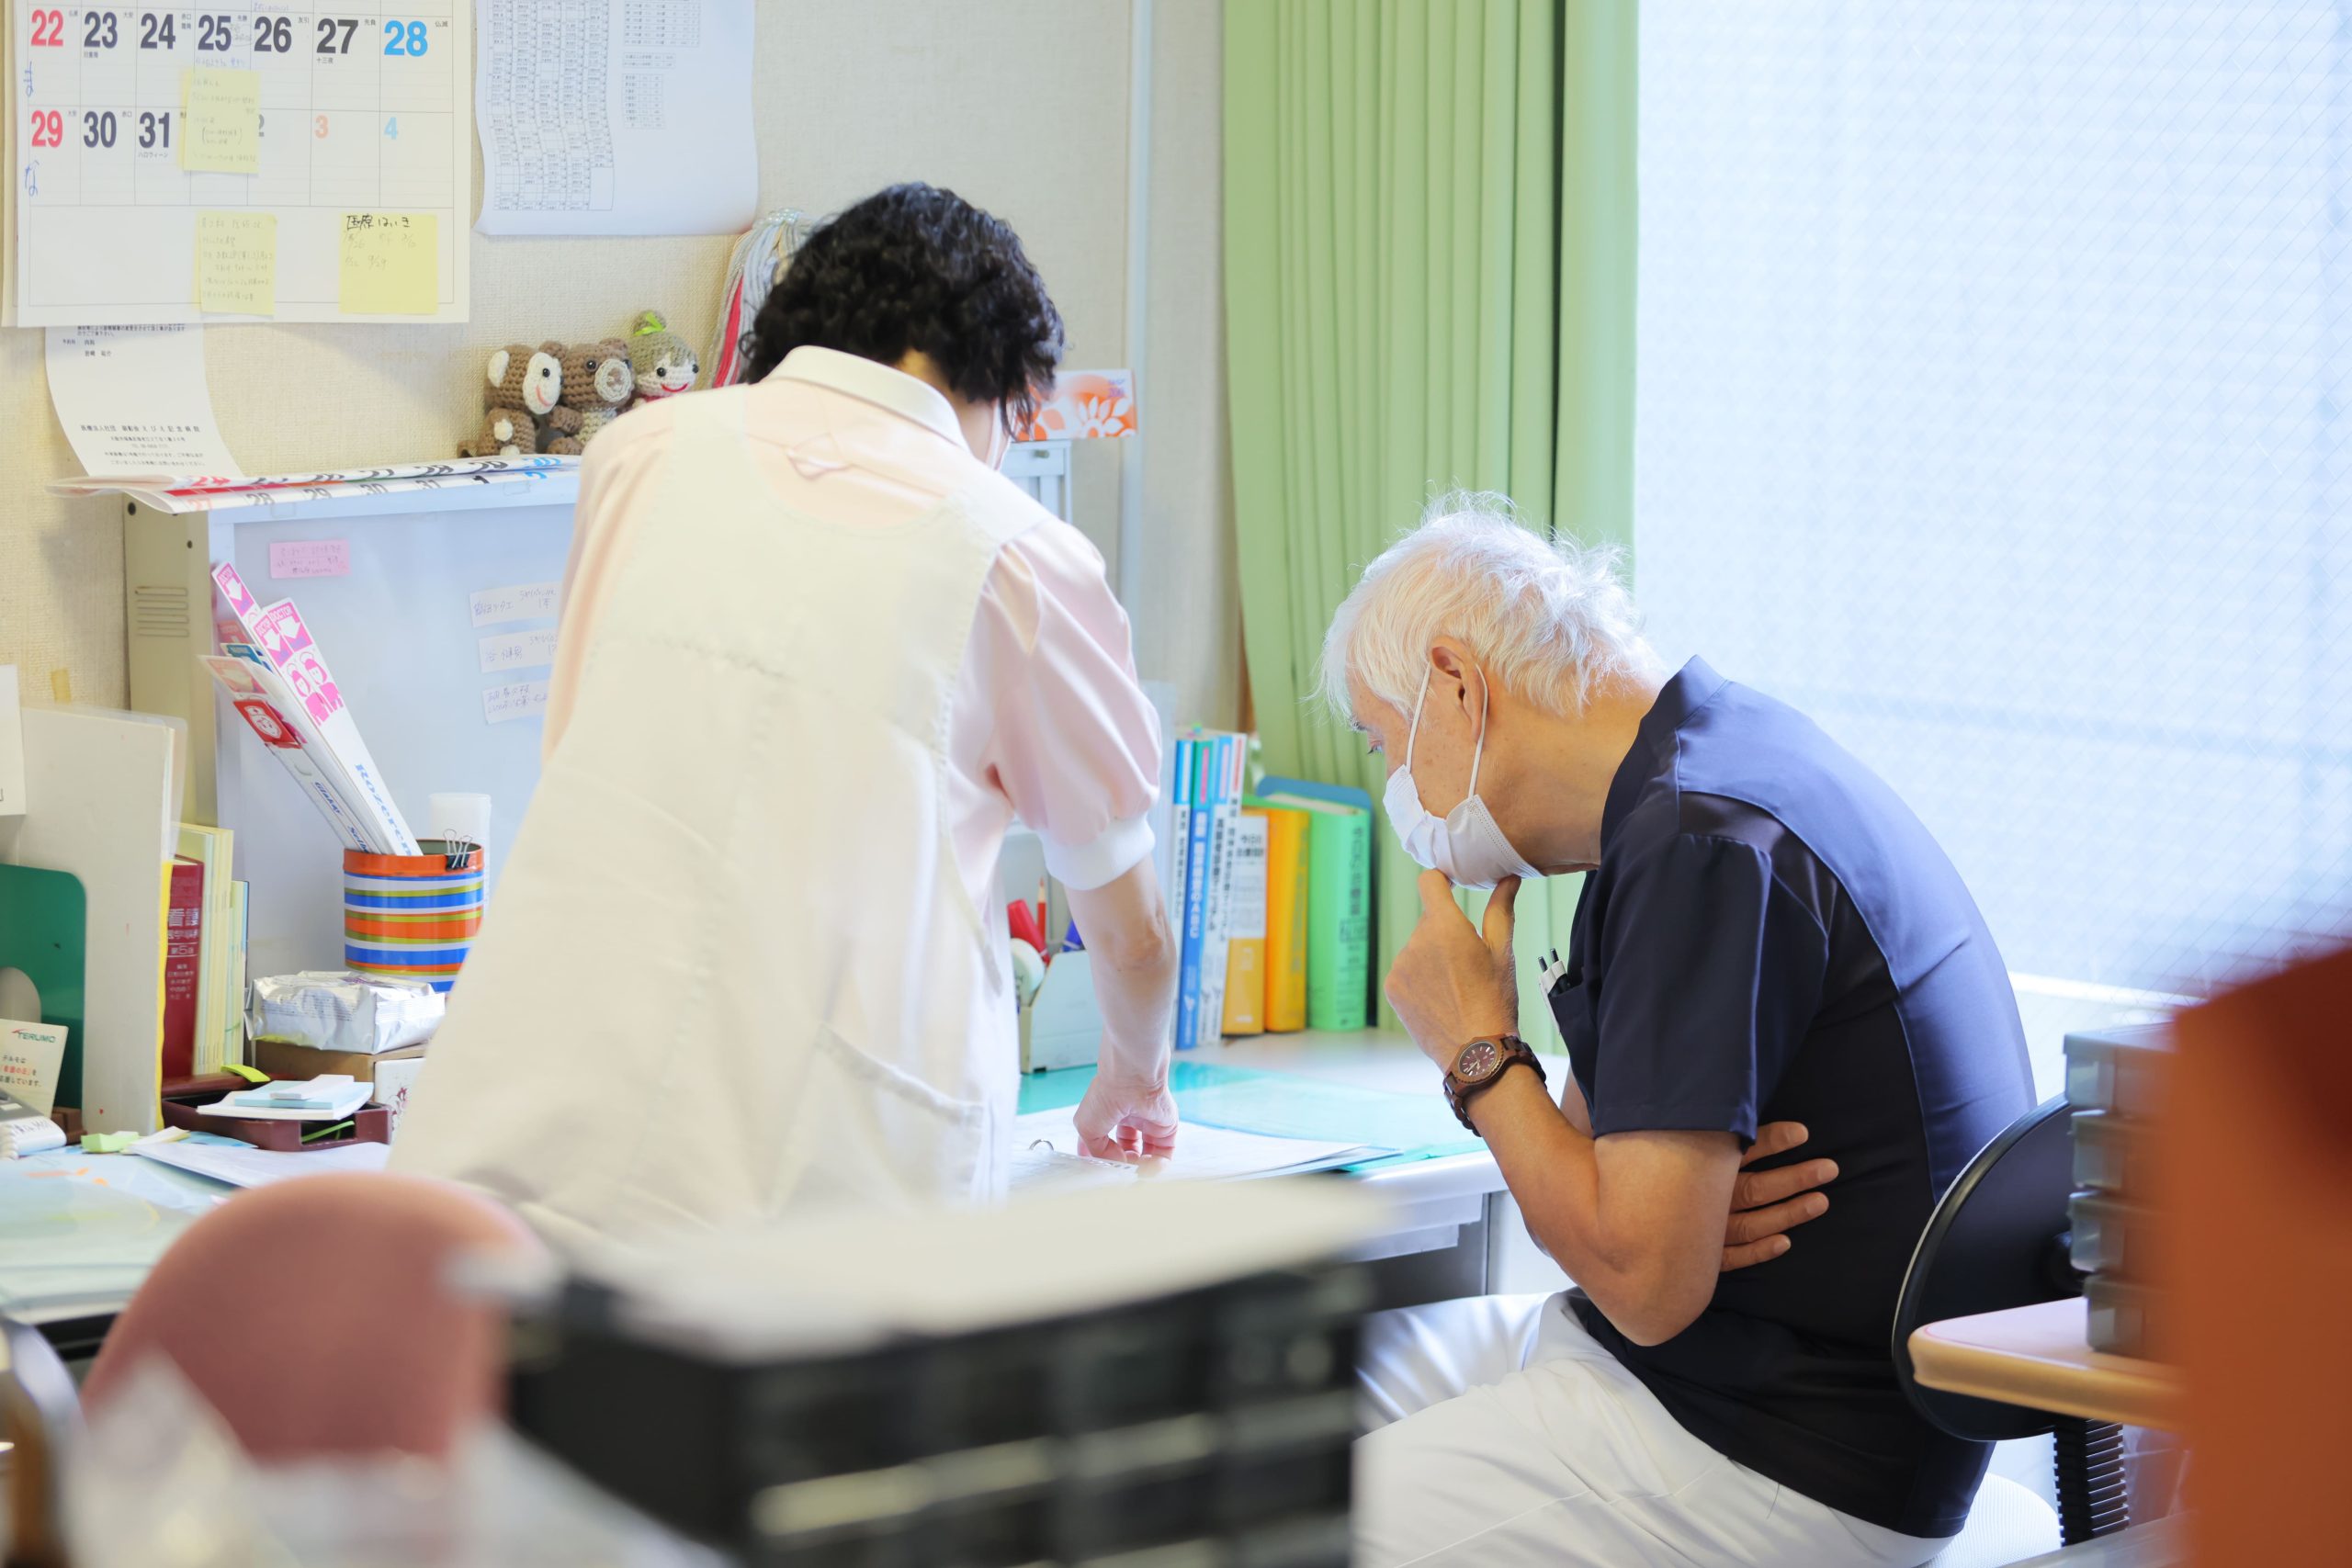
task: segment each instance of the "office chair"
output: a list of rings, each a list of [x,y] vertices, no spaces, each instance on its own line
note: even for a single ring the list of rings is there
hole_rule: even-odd
[[[65,1364],[37,1328],[0,1316],[0,1437],[12,1446],[6,1456],[6,1530],[0,1540],[0,1562],[6,1568],[65,1568],[62,1472],[79,1429],[79,1410],[72,1377]]]
[[[2130,1522],[2120,1426],[2035,1410],[1924,1388],[1915,1377],[1909,1348],[1910,1335],[1925,1324],[2080,1295],[2082,1277],[2067,1258],[2067,1200],[2073,1186],[2070,1109],[2062,1097],[2050,1100],[2014,1122],[1975,1156],[1940,1200],[1917,1247],[1897,1303],[1892,1347],[1899,1382],[1916,1410],[1938,1428],[1962,1438],[1990,1443],[2052,1433],[2061,1536],[2067,1546],[2121,1529]]]
[[[101,1411],[147,1355],[164,1354],[252,1457],[267,1462],[390,1451],[445,1456],[469,1425],[501,1406],[504,1324],[495,1308],[453,1296],[444,1282],[448,1260],[465,1252],[536,1252],[539,1245],[520,1222],[482,1197],[454,1185],[386,1174],[317,1175],[239,1194],[199,1220],[173,1245],[108,1334],[77,1398],[70,1373],[38,1330],[0,1316],[0,1435],[16,1442],[7,1467],[10,1508],[0,1534],[0,1568],[66,1568],[71,1559],[63,1518],[63,1475],[83,1427],[82,1410]],[[272,1360],[274,1376],[254,1376],[254,1345]]]

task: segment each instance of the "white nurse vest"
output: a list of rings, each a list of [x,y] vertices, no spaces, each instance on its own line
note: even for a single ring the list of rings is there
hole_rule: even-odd
[[[1002,546],[1044,516],[1012,484],[992,474],[910,522],[876,526],[823,522],[783,504],[752,464],[740,387],[680,400],[661,516],[640,525],[597,626],[570,723],[544,773],[400,1131],[393,1168],[463,1180],[508,1201],[560,1248],[592,1239],[752,1221],[826,1201],[890,1205],[1000,1195],[1018,1070],[1016,1021],[1002,948],[959,876],[944,818],[949,714],[982,586]]]

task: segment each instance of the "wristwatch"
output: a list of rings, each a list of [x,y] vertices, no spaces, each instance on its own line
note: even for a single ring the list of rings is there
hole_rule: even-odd
[[[1523,1065],[1535,1072],[1540,1081],[1548,1081],[1539,1058],[1522,1040],[1513,1034],[1474,1040],[1460,1052],[1444,1079],[1446,1095],[1455,1113],[1465,1128],[1477,1132],[1469,1112],[1470,1102],[1499,1080],[1512,1066]]]

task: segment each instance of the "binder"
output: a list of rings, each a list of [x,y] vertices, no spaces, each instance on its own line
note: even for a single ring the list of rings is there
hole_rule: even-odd
[[[236,1058],[223,1054],[222,1044],[233,1024],[242,999],[231,997],[230,974],[231,868],[233,835],[225,829],[183,822],[177,831],[177,852],[182,858],[198,863],[203,868],[203,892],[200,933],[201,984],[190,1071],[199,1077],[218,1072],[224,1062]],[[165,1077],[175,1076],[167,1066]]]
[[[164,1012],[161,1032],[161,1076],[166,1080],[187,1078],[196,1072],[200,1023],[204,1021],[206,867],[199,862],[184,856],[171,862],[165,927]]]
[[[1348,1031],[1365,1029],[1370,1023],[1370,962],[1372,926],[1372,801],[1365,791],[1298,780],[1268,778],[1261,783],[1262,798],[1269,804],[1297,807],[1309,814],[1307,861],[1307,1025],[1314,1030]]]
[[[1215,747],[1212,739],[1196,733],[1192,741],[1191,769],[1193,777],[1189,812],[1187,864],[1175,1048],[1191,1050],[1198,1043],[1203,966],[1206,939],[1207,896],[1214,815],[1209,792],[1213,788]]]
[[[1238,820],[1241,769],[1244,761],[1245,738],[1235,734],[1216,734],[1212,755],[1210,874],[1204,926],[1203,980],[1195,1044],[1214,1044],[1221,1036],[1229,956],[1228,936],[1231,868],[1234,832]]]
[[[1268,834],[1265,847],[1264,1030],[1274,1032],[1303,1031],[1306,1019],[1308,833],[1312,815],[1295,807],[1277,806],[1253,795],[1248,807],[1262,815]]]
[[[1222,1011],[1222,1032],[1228,1036],[1259,1034],[1267,1029],[1268,879],[1269,810],[1245,805],[1234,829],[1229,886],[1227,987]]]
[[[1177,942],[1179,955],[1179,987],[1172,1044],[1184,1041],[1183,974],[1190,875],[1190,846],[1192,818],[1192,796],[1196,773],[1194,742],[1189,738],[1179,738],[1174,744],[1171,793],[1171,861],[1173,871],[1168,890],[1170,929]]]

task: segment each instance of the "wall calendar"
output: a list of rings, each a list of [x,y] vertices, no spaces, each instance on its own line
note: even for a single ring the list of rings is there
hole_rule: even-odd
[[[378,0],[379,10],[327,0],[223,0],[198,8],[156,5],[81,5],[11,0],[9,147],[16,186],[15,321],[23,326],[254,321],[465,321],[471,191],[470,0]]]

